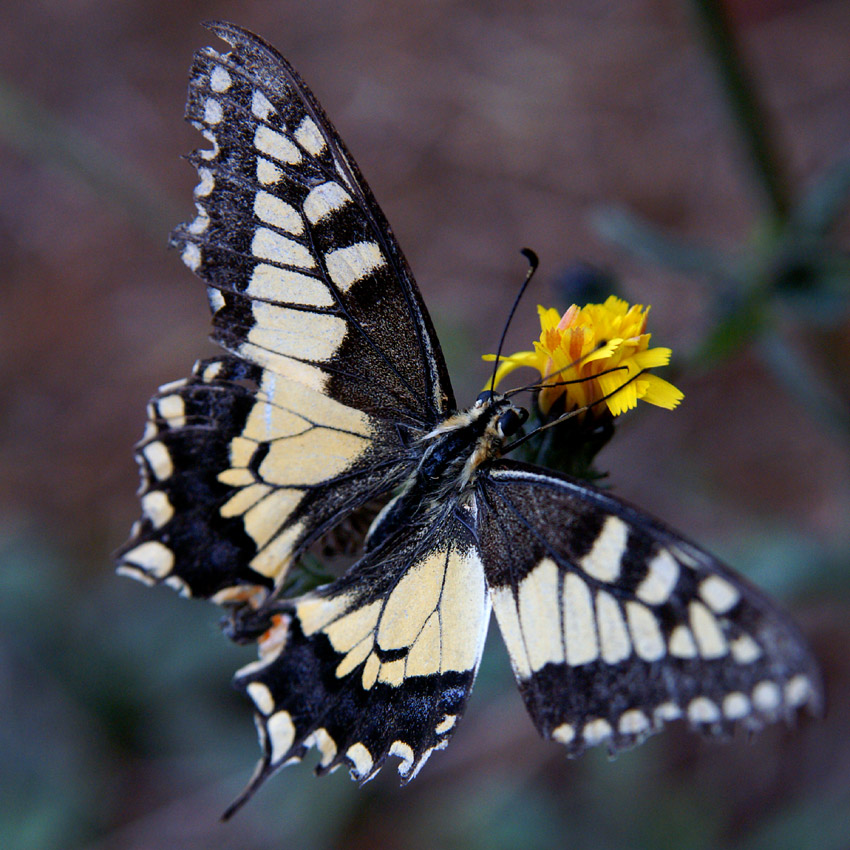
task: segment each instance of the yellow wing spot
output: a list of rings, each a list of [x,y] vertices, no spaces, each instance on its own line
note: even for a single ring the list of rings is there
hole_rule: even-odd
[[[259,473],[264,481],[281,486],[292,486],[313,485],[341,474],[351,467],[357,459],[367,451],[370,441],[358,435],[322,429],[315,429],[309,433],[275,441],[271,445],[259,468]]]
[[[295,728],[290,714],[285,711],[279,711],[268,718],[266,726],[272,748],[271,759],[272,765],[280,762],[286,755],[294,743],[295,735]]]
[[[325,261],[329,276],[342,292],[347,292],[353,285],[371,272],[385,265],[385,259],[377,243],[371,242],[362,242],[351,246],[340,248],[328,253],[325,257]]]
[[[254,146],[258,151],[286,164],[295,165],[302,161],[301,151],[291,141],[281,134],[264,125],[259,125],[256,130],[254,137]],[[264,100],[268,101],[262,96]]]
[[[607,663],[614,664],[624,660],[631,654],[631,643],[625,621],[619,604],[611,595],[604,591],[598,591],[596,597],[596,613],[600,645],[602,656]]]
[[[168,479],[172,476],[174,469],[170,454],[166,446],[161,441],[156,441],[147,444],[141,451],[156,478],[161,481]]]
[[[435,728],[435,732],[439,735],[445,734],[455,726],[457,721],[457,715],[451,714],[446,714],[443,719]]]
[[[308,736],[304,742],[306,746],[315,746],[318,750],[320,754],[320,765],[325,768],[332,762],[337,753],[337,747],[336,743],[324,727],[320,727]]]
[[[381,609],[381,600],[377,600],[371,603],[352,610],[324,627],[324,631],[335,651],[342,653],[347,652],[360,643],[363,639],[372,635],[377,624]]]
[[[252,682],[247,687],[247,692],[249,696],[253,701],[257,709],[264,715],[269,715],[273,712],[275,704],[272,694],[268,687],[261,682]]]
[[[658,721],[672,721],[682,717],[682,710],[676,703],[669,701],[659,704],[653,711],[654,718]]]
[[[158,578],[163,578],[170,573],[174,566],[175,558],[173,551],[161,542],[157,541],[147,541],[132,549],[123,556],[124,560],[141,568]]]
[[[264,301],[255,301],[252,305],[252,311],[256,326],[249,331],[248,339],[251,343],[274,350],[278,353],[316,362],[329,361],[339,349],[346,335],[347,327],[345,320],[335,315],[308,312],[274,305]]]
[[[279,531],[288,518],[297,507],[301,499],[301,492],[288,489],[279,489],[274,491],[257,503],[244,514],[244,525],[246,533],[252,538],[258,549],[266,546]]]
[[[378,674],[380,670],[380,662],[376,654],[373,651],[368,657],[364,666],[362,676],[362,686],[364,690],[370,690],[374,685],[377,680]]]
[[[635,651],[638,656],[644,660],[651,662],[659,660],[666,654],[666,648],[659,624],[654,614],[645,605],[630,600],[626,605],[627,618]]]
[[[198,174],[200,181],[193,191],[195,196],[200,198],[209,196],[215,187],[215,183],[213,174],[208,168],[198,168]]]
[[[563,723],[554,729],[551,733],[552,740],[566,745],[570,743],[575,739],[576,735],[575,727],[569,723]]]
[[[441,641],[440,618],[438,613],[434,611],[428,619],[407,655],[405,672],[408,677],[429,675],[439,672],[441,660]]]
[[[185,410],[185,403],[181,395],[176,394],[172,394],[159,399],[157,405],[160,414],[162,418],[166,419],[170,428],[180,428],[184,427],[186,423]]]
[[[259,259],[268,260],[277,264],[309,269],[315,268],[315,261],[312,255],[305,245],[269,229],[265,227],[258,227],[252,240],[251,251],[253,256]]]
[[[526,650],[514,595],[510,587],[491,588],[491,600],[503,639],[508,650],[512,666],[516,675],[522,679],[530,678],[532,671]]]
[[[294,546],[304,531],[304,527],[301,521],[287,528],[279,534],[258,553],[251,561],[249,565],[253,570],[274,580],[278,580],[288,569]]]
[[[566,645],[566,662],[572,666],[593,662],[599,654],[592,598],[588,585],[575,573],[569,573],[564,577],[563,598],[564,637]]]
[[[346,676],[358,667],[370,654],[374,645],[373,639],[371,633],[349,651],[334,671],[337,678],[342,678]]]
[[[675,627],[671,634],[669,644],[669,650],[672,655],[679,658],[694,658],[699,654],[697,646],[689,629],[685,626],[680,624]]]
[[[706,606],[694,600],[689,607],[691,628],[701,655],[709,659],[723,657],[728,651],[728,646],[721,629],[716,619]]]
[[[548,663],[562,663],[564,659],[564,650],[560,626],[560,616],[558,596],[558,568],[554,561],[545,557],[522,581],[518,588],[518,606],[523,638],[531,670],[538,671]]]
[[[608,515],[589,553],[580,560],[580,567],[591,577],[599,581],[610,583],[616,580],[620,576],[621,560],[627,548],[628,532],[628,527],[625,522],[613,515]]]
[[[192,271],[197,271],[201,264],[201,254],[200,247],[193,243],[187,243],[182,251],[181,258],[185,265]]]
[[[173,589],[181,596],[185,598],[190,598],[192,594],[189,586],[183,579],[176,575],[172,574],[165,578],[163,583]]]
[[[221,516],[227,518],[235,516],[240,516],[248,511],[273,490],[269,485],[254,483],[240,490],[219,508]]]
[[[389,755],[399,758],[401,762],[398,767],[398,771],[402,776],[406,776],[412,768],[414,759],[414,753],[412,748],[405,742],[398,740],[392,743],[389,751]]]
[[[403,682],[405,677],[405,659],[401,658],[394,661],[382,663],[379,672],[378,681],[391,686],[396,687],[400,686]]]
[[[149,574],[137,566],[128,564],[121,564],[116,569],[117,574],[123,576],[139,581],[150,587],[155,586],[156,580]]]
[[[270,301],[279,301],[284,300],[288,303],[306,306],[327,307],[333,306],[335,302],[326,285],[316,278],[288,269],[283,269],[261,262],[254,269],[246,293],[250,297]]]
[[[261,220],[279,229],[297,236],[303,234],[304,228],[302,217],[293,206],[271,194],[265,191],[260,191],[255,195],[254,206],[254,213]]]
[[[204,123],[211,125],[215,125],[221,122],[223,118],[223,110],[220,102],[212,98],[208,98],[205,102],[204,111]]]
[[[166,493],[158,490],[146,492],[142,497],[141,502],[143,514],[147,517],[155,528],[161,528],[174,516],[174,509]]]
[[[411,646],[424,626],[425,622],[438,605],[445,575],[446,551],[440,551],[431,554],[408,570],[388,596],[380,620],[376,641],[382,649],[399,649]]]
[[[303,633],[308,637],[345,614],[352,605],[352,599],[347,593],[334,596],[307,595],[296,606],[296,611]]]
[[[373,759],[369,751],[364,744],[358,742],[349,747],[346,752],[346,756],[352,763],[352,769],[358,778],[364,778],[371,772],[373,765]]]

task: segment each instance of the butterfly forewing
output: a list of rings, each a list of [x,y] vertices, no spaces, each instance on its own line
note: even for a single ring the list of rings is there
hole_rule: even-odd
[[[184,385],[166,391],[152,401],[148,433],[139,448],[145,516],[122,553],[122,571],[147,581],[168,583],[186,593],[228,602],[282,581],[294,557],[353,510],[399,482],[411,467],[410,447],[417,435],[443,417],[453,402],[445,367],[428,317],[400,251],[367,187],[319,106],[286,61],[256,37],[228,25],[212,25],[234,48],[224,55],[208,47],[195,55],[186,114],[212,145],[191,155],[201,180],[195,191],[197,217],[176,230],[173,239],[187,265],[207,282],[216,341],[237,357],[223,373],[206,364]]]
[[[750,585],[712,558],[646,515],[590,487],[534,467],[501,460],[479,480],[479,537],[494,608],[525,703],[541,734],[567,745],[572,753],[603,742],[612,750],[633,745],[667,721],[682,717],[705,732],[731,732],[737,725],[754,730],[806,704],[817,710],[821,700],[816,666],[792,623]]]

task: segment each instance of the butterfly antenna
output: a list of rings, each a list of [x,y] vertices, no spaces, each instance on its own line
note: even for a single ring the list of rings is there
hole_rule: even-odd
[[[525,278],[516,296],[501,335],[494,364],[494,368],[492,374],[490,391],[495,392],[495,380],[506,335],[520,301],[539,265],[539,259],[535,252],[528,248],[524,248],[520,251],[528,261],[529,267]]]

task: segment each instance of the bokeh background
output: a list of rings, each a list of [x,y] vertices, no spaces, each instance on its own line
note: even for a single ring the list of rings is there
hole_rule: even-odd
[[[850,455],[846,254],[850,230],[843,214],[850,148],[850,5],[844,0],[725,0],[723,7],[758,101],[743,110],[755,121],[744,133],[705,26],[707,0],[472,1],[282,0],[275,2],[1,0],[0,5],[0,844],[5,850],[196,848],[837,848],[850,848]],[[190,216],[194,172],[180,157],[200,141],[181,119],[191,53],[211,41],[200,20],[229,18],[265,36],[301,70],[346,139],[407,252],[446,349],[459,400],[469,400],[486,379],[480,353],[492,350],[526,266],[518,249],[531,246],[543,259],[539,276],[510,333],[509,349],[525,348],[538,331],[534,301],[564,306],[580,259],[608,272],[630,300],[652,304],[653,342],[673,346],[686,403],[675,413],[651,409],[631,416],[599,459],[614,489],[734,563],[791,609],[822,661],[828,698],[827,717],[724,744],[704,743],[676,726],[612,762],[600,751],[569,762],[559,747],[539,740],[515,690],[504,651],[493,633],[466,719],[450,745],[403,791],[391,767],[360,791],[342,771],[317,781],[306,764],[282,772],[228,825],[217,816],[247,780],[258,750],[248,708],[229,686],[230,675],[252,655],[221,637],[213,607],[114,577],[110,558],[138,514],[132,444],[141,435],[145,402],[157,385],[186,375],[195,359],[212,353],[203,288],[165,246],[170,227]],[[758,168],[753,139],[769,140]]]

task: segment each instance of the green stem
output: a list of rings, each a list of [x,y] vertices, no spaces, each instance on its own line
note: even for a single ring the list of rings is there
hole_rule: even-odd
[[[715,67],[726,101],[748,150],[755,175],[765,194],[776,222],[781,224],[787,221],[792,206],[789,189],[783,177],[778,155],[766,130],[767,124],[755,90],[747,74],[730,26],[719,0],[691,0],[700,25],[706,49]]]

